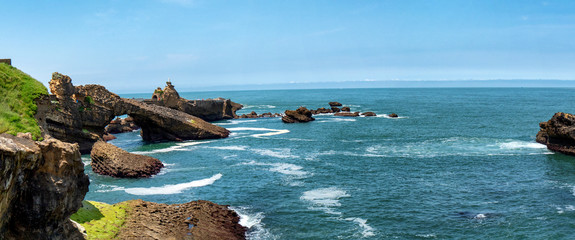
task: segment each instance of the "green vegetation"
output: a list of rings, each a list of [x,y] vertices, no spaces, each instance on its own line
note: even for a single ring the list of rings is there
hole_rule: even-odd
[[[73,220],[81,224],[86,230],[89,239],[114,239],[127,218],[126,212],[129,208],[129,201],[119,203],[112,205],[104,203],[92,201],[83,201],[83,207],[70,217]]]
[[[43,95],[47,95],[48,91],[44,85],[21,71],[7,64],[0,63],[0,133],[7,133],[15,135],[19,132],[30,132],[35,140],[41,140],[41,131],[34,116],[37,110],[37,107],[34,100]]]
[[[92,97],[91,96],[87,96],[84,98],[84,102],[89,104],[91,105],[95,103]]]

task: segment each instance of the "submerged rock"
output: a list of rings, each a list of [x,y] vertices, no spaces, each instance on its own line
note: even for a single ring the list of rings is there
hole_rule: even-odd
[[[160,172],[161,168],[164,166],[161,161],[152,157],[130,153],[111,144],[99,141],[94,144],[91,153],[91,158],[92,160],[91,165],[94,172],[99,174],[122,178],[139,178],[150,177]]]
[[[286,109],[285,114],[282,118],[282,121],[286,123],[301,123],[306,122],[313,121],[316,119],[312,117],[312,115],[311,111],[304,107],[301,107],[296,110],[287,110]]]
[[[396,113],[392,113],[388,115],[390,118],[398,118],[399,117]]]
[[[365,112],[360,115],[362,115],[367,117],[374,116],[378,116],[373,112]]]
[[[557,112],[549,121],[540,123],[540,130],[536,137],[536,141],[542,144],[545,144],[549,150],[555,151],[566,154],[571,155],[575,155],[575,115],[570,114],[561,112]]]
[[[83,235],[68,218],[81,207],[81,203],[88,190],[89,182],[88,177],[84,172],[84,166],[81,160],[77,144],[65,143],[53,138],[48,138],[40,142],[35,142],[29,139],[21,138],[6,134],[0,134],[0,179],[0,239],[82,239]]]

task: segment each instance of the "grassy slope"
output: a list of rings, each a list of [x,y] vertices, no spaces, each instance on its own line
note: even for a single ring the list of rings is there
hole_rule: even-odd
[[[127,216],[126,211],[129,207],[129,201],[127,201],[111,205],[104,203],[92,201],[83,201],[83,207],[70,217],[73,220],[81,224],[86,230],[89,239],[112,239],[119,233],[119,229],[123,226]]]
[[[34,115],[36,113],[37,107],[34,100],[42,95],[48,94],[46,87],[41,83],[18,69],[0,62],[0,133],[6,132],[15,135],[19,132],[28,132],[32,133],[33,138],[37,140],[41,138],[41,132]]]

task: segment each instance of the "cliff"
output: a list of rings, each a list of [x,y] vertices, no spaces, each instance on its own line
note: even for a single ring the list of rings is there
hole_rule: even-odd
[[[41,142],[35,142],[29,139],[21,138],[6,134],[0,134],[0,154],[1,158],[0,167],[0,233],[0,239],[83,239],[82,235],[68,218],[81,207],[81,202],[88,190],[89,181],[88,176],[84,174],[84,166],[81,160],[78,145],[65,143],[53,138],[49,138]]]
[[[230,119],[237,118],[235,112],[243,107],[241,104],[235,103],[228,99],[219,98],[215,99],[197,100],[188,100],[181,97],[171,82],[167,82],[165,87],[162,91],[160,88],[156,89],[151,99],[143,101],[152,105],[162,106],[181,111],[200,118],[206,121],[216,121],[224,119]]]
[[[196,139],[226,138],[230,132],[223,128],[209,123],[199,118],[180,111],[160,106],[150,105],[131,99],[122,98],[99,85],[73,86],[70,77],[58,73],[54,73],[50,82],[50,89],[54,96],[45,97],[38,101],[38,112],[36,116],[39,122],[48,133],[58,139],[71,143],[78,142],[82,153],[89,153],[94,143],[101,139],[105,131],[105,127],[117,116],[128,114],[133,120],[135,124],[141,127],[141,134],[144,141],[176,141]]]
[[[540,130],[536,137],[536,141],[542,144],[545,144],[549,150],[556,151],[565,154],[571,155],[575,155],[575,115],[569,114],[567,113],[557,112],[551,119],[546,122],[540,122]]]

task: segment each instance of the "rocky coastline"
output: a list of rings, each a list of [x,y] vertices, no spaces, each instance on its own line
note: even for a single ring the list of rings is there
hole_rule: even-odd
[[[575,155],[575,115],[567,113],[558,112],[549,120],[545,122],[540,122],[540,130],[536,136],[536,141],[542,144],[546,145],[549,150],[558,152],[569,155]]]
[[[150,177],[160,172],[160,171],[164,166],[160,160],[152,157],[130,153],[104,141],[97,141],[94,145],[90,155],[91,157],[91,163],[92,169],[95,173],[121,178],[143,178]]]

